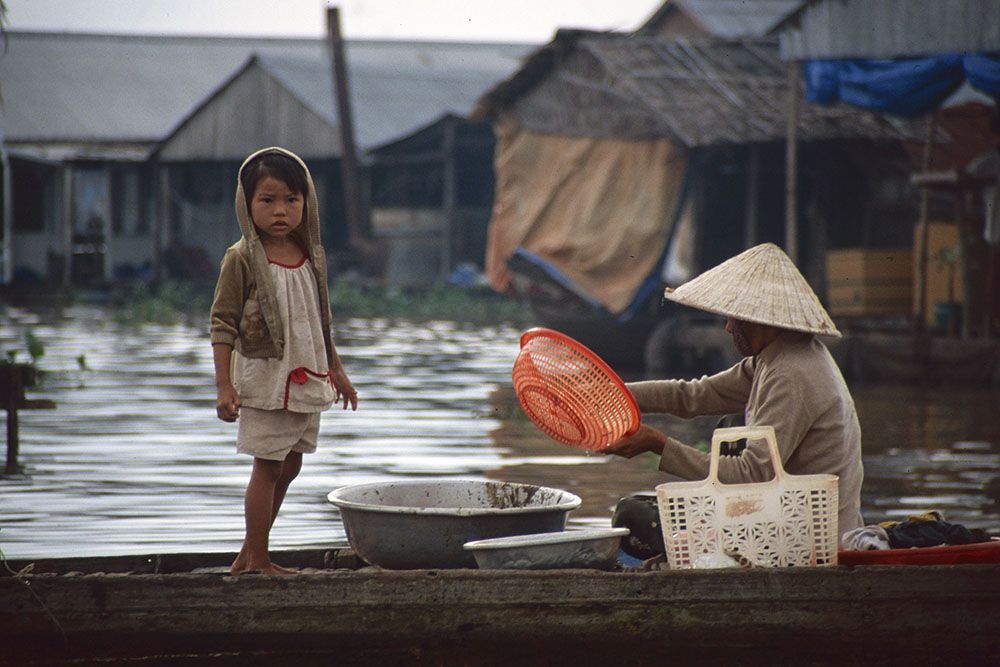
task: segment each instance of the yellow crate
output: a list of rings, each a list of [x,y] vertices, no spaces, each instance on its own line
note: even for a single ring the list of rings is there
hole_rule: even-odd
[[[913,288],[913,258],[910,249],[854,249],[830,250],[827,255],[827,301],[829,313],[835,316],[908,315],[912,312]]]

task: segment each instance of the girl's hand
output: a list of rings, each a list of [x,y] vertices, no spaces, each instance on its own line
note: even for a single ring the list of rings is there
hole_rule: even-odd
[[[358,396],[356,391],[342,367],[330,372],[330,378],[336,393],[335,403],[343,402],[343,409],[347,409],[349,403],[350,403],[352,411],[356,411],[358,402]]]
[[[601,451],[601,453],[618,455],[627,458],[631,458],[646,452],[662,453],[667,436],[659,431],[645,424],[641,424],[637,432],[621,439]]]
[[[217,388],[217,400],[216,404],[217,416],[222,420],[226,422],[235,422],[239,416],[240,398],[234,387],[230,385]]]

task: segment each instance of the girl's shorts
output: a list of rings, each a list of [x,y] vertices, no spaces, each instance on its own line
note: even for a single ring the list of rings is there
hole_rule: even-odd
[[[267,410],[245,407],[241,407],[238,420],[237,451],[262,459],[283,461],[291,451],[311,453],[316,451],[319,425],[321,413],[298,413],[285,410]]]

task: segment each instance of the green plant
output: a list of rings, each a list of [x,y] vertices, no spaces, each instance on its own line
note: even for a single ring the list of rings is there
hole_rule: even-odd
[[[334,281],[330,289],[331,307],[336,318],[349,317],[377,317],[407,319],[419,321],[444,320],[476,324],[492,324],[501,323],[524,324],[530,322],[531,314],[526,306],[512,299],[487,291],[471,290],[445,285],[438,285],[427,290],[405,290],[397,288],[376,286],[358,282]]]
[[[155,287],[140,283],[132,284],[119,288],[113,295],[112,301],[117,307],[114,317],[119,322],[125,324],[141,324],[145,323],[174,324],[185,319],[206,318],[211,302],[211,291],[209,287],[181,282],[167,282]]]
[[[25,333],[24,339],[26,348],[33,361],[31,362],[36,363],[45,353],[44,346],[41,341],[33,331],[29,329]]]

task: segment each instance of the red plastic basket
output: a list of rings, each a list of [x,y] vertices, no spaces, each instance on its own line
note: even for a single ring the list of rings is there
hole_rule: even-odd
[[[523,410],[535,425],[552,438],[567,445],[597,451],[636,431],[640,423],[640,412],[634,397],[616,373],[592,351],[569,336],[550,329],[533,328],[521,336],[521,350],[514,363],[512,377],[516,395]]]

